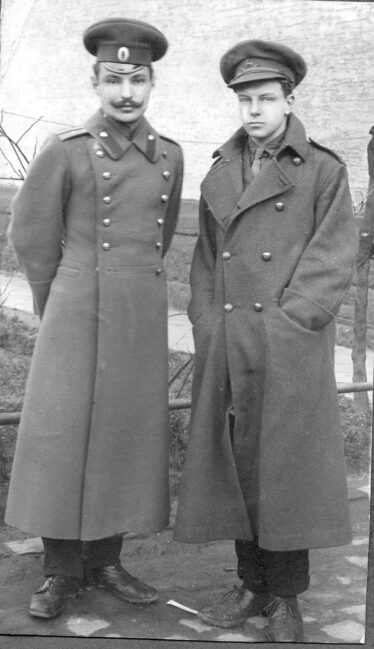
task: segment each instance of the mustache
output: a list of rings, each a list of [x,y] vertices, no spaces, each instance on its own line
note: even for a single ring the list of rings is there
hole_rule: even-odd
[[[119,100],[115,100],[111,101],[111,105],[115,108],[129,107],[136,108],[140,108],[143,104],[143,102],[137,102],[131,99],[123,99]]]

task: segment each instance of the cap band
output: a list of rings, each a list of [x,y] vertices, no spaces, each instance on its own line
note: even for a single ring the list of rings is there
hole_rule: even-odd
[[[110,62],[101,61],[100,63],[104,70],[111,73],[122,75],[127,75],[143,71],[141,70],[148,67],[146,66],[134,64]]]
[[[126,45],[121,45],[118,43],[101,42],[97,51],[97,62],[101,62],[124,63],[136,65],[143,65],[150,66],[152,61],[152,53],[150,49],[147,45],[143,45],[139,43],[134,44],[128,43]]]
[[[271,61],[270,59],[252,58],[247,58],[240,62],[235,69],[234,77],[230,80],[229,87],[249,81],[273,78],[284,78],[294,84],[295,82],[295,76],[292,70],[288,67],[277,61]]]

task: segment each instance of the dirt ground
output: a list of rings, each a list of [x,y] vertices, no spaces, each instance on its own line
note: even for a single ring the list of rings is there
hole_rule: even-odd
[[[8,542],[27,540],[27,535],[5,526],[0,526],[0,636],[10,638],[16,636],[36,636],[110,638],[151,638],[155,639],[236,642],[263,642],[266,619],[259,617],[252,618],[236,629],[221,629],[208,626],[194,615],[166,603],[171,599],[196,610],[237,582],[235,558],[232,541],[194,545],[175,543],[172,537],[173,515],[170,527],[162,533],[145,537],[125,537],[121,563],[130,571],[159,589],[160,598],[158,602],[147,606],[131,605],[117,600],[105,591],[96,589],[82,592],[78,598],[70,600],[67,608],[59,618],[47,621],[30,617],[27,612],[30,594],[43,582],[42,572],[43,556],[37,549],[27,554],[16,554]],[[369,518],[368,477],[349,480],[351,516],[354,534],[353,543],[348,546],[311,551],[311,587],[300,598],[300,606],[304,619],[306,642],[339,643],[354,643],[362,641],[364,636]],[[174,499],[173,512],[177,505]]]

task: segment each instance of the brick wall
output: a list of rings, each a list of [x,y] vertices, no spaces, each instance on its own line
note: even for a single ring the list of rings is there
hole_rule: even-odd
[[[21,142],[29,152],[50,132],[81,123],[98,105],[90,84],[92,57],[82,48],[81,35],[87,24],[106,16],[126,15],[152,22],[165,33],[170,43],[168,54],[155,66],[157,78],[148,115],[155,127],[180,141],[185,151],[186,162],[185,199],[197,198],[199,185],[210,163],[211,152],[239,125],[235,95],[225,87],[217,68],[222,53],[235,42],[248,38],[262,38],[280,41],[298,50],[308,62],[309,73],[297,92],[296,111],[304,122],[310,136],[340,152],[348,163],[355,204],[365,197],[367,183],[366,150],[369,129],[374,124],[374,57],[372,43],[374,28],[374,4],[369,2],[298,0],[139,0],[106,0],[104,10],[102,0],[68,0],[53,3],[49,0],[3,0],[1,68],[3,123],[12,136],[17,137],[32,124],[32,118],[44,117]],[[4,176],[4,163],[0,170]]]

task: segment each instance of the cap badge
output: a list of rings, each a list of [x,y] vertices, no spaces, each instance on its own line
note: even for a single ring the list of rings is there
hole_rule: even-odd
[[[130,52],[128,48],[124,46],[118,49],[117,56],[118,60],[122,63],[126,62],[129,58],[130,56]]]

